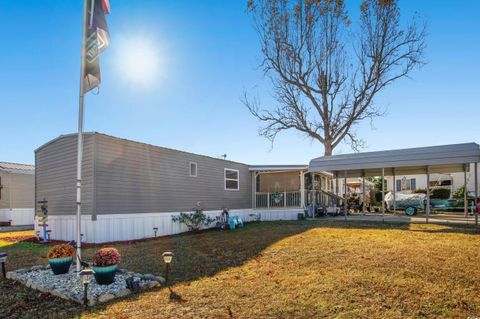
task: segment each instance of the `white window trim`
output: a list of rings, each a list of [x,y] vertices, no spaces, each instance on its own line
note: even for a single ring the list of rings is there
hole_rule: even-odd
[[[224,168],[224,189],[227,191],[239,191],[240,185],[240,177],[239,170],[235,169],[228,168]],[[227,188],[226,182],[228,181],[226,180],[235,181],[237,182],[237,188],[235,189],[231,188]],[[237,179],[227,178],[226,175],[227,170],[229,171],[233,171],[237,172]]]
[[[198,175],[198,164],[195,162],[191,162],[193,161],[189,162],[189,176],[192,177],[197,177]],[[191,167],[192,169],[192,164],[196,165],[195,166],[195,175],[193,175],[191,174],[192,170]]]

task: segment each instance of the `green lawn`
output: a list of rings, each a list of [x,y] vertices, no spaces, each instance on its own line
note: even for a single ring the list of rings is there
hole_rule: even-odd
[[[171,289],[159,288],[97,307],[90,312],[85,312],[76,304],[30,290],[9,281],[0,281],[0,317],[27,318],[70,318],[74,317],[97,318],[319,318],[323,317],[352,318],[444,317],[461,318],[480,315],[480,233],[476,228],[461,226],[390,224],[355,222],[295,221],[291,222],[267,222],[247,225],[245,229],[222,233],[213,231],[199,234],[188,234],[132,243],[115,245],[123,255],[123,267],[142,273],[163,274],[162,252],[170,250],[175,253],[173,268],[173,282]],[[20,241],[30,237],[32,233],[18,232],[14,233],[0,233],[0,250],[9,253],[8,268],[20,268],[46,262],[47,246]],[[95,248],[88,248],[85,255],[91,256]]]

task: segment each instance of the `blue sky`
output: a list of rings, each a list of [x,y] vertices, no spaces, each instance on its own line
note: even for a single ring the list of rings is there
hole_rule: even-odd
[[[270,99],[270,88],[257,66],[261,59],[257,36],[245,11],[245,0],[215,1],[144,0],[140,1],[111,0],[112,13],[108,18],[111,36],[111,45],[101,58],[103,84],[98,95],[88,94],[86,102],[85,130],[102,132],[121,137],[216,157],[226,152],[228,159],[253,164],[307,163],[310,159],[323,154],[323,147],[317,142],[305,138],[294,131],[281,134],[271,150],[270,142],[257,135],[259,124],[239,101],[245,91],[258,94],[267,103]],[[0,89],[0,161],[34,163],[34,149],[59,135],[76,131],[77,121],[82,0],[0,0],[0,23],[2,34]],[[388,106],[388,115],[374,121],[374,130],[367,121],[357,129],[368,144],[366,151],[475,141],[479,143],[480,131],[480,39],[479,0],[445,1],[432,0],[412,1],[400,0],[402,14],[405,18],[416,12],[427,19],[429,26],[427,57],[429,64],[413,74],[413,78],[397,82],[378,97],[377,104]],[[125,78],[125,44],[134,37],[150,44],[158,61],[155,76],[148,84],[137,84]],[[334,153],[349,153],[350,147],[343,145]],[[348,7],[355,12],[359,1]]]

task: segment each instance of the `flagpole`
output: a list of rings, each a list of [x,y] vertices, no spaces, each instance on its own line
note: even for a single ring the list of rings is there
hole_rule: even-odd
[[[76,267],[77,272],[80,272],[81,268],[80,259],[81,261],[81,197],[82,175],[83,144],[83,135],[84,113],[84,81],[85,73],[86,37],[87,19],[88,13],[87,0],[84,0],[83,20],[81,57],[80,80],[79,101],[78,124],[77,158],[77,170],[76,193],[76,206],[77,210],[76,219],[76,251],[77,254]]]

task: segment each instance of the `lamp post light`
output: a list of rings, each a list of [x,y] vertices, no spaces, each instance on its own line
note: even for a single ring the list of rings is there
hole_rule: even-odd
[[[1,254],[0,252],[0,262],[2,265],[2,269],[3,277],[6,278],[6,274],[5,263],[7,259],[7,253],[2,252]]]
[[[84,269],[80,271],[79,276],[81,277],[83,285],[84,285],[84,291],[83,302],[85,307],[88,306],[88,286],[90,282],[91,278],[94,274],[95,272],[91,269]]]
[[[154,232],[154,236],[157,237],[157,235],[158,227],[155,227],[153,228]]]
[[[168,285],[168,281],[170,268],[170,265],[173,259],[174,254],[171,252],[165,252],[162,254],[163,260],[166,266],[165,275],[165,280],[167,285]]]

